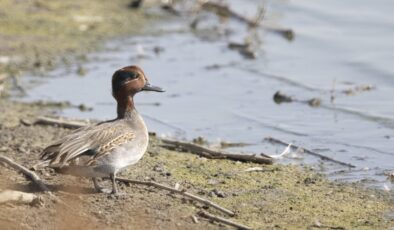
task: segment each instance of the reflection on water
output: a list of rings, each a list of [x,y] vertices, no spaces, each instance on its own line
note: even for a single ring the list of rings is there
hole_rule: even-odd
[[[390,29],[394,22],[394,16],[389,9],[393,9],[394,2],[381,0],[372,3],[368,1],[276,1],[268,4],[266,19],[292,28],[297,36],[291,43],[276,34],[257,29],[259,40],[258,59],[251,60],[228,48],[228,41],[242,42],[250,33],[241,22],[230,20],[218,29],[212,29],[217,19],[212,15],[206,15],[197,32],[189,33],[189,20],[176,20],[159,24],[154,30],[161,33],[109,42],[106,51],[89,55],[89,63],[83,64],[88,73],[83,77],[75,76],[76,66],[51,72],[51,79],[29,91],[29,100],[43,99],[85,104],[95,108],[90,112],[81,112],[75,109],[65,110],[63,115],[72,117],[105,119],[114,117],[116,105],[110,95],[110,77],[117,68],[134,63],[142,66],[151,82],[166,89],[166,94],[139,94],[136,98],[138,110],[143,114],[150,129],[164,135],[190,139],[201,135],[213,143],[219,140],[248,143],[252,144],[230,150],[272,153],[280,152],[285,147],[264,141],[265,137],[270,136],[294,143],[335,159],[355,165],[356,169],[349,172],[347,168],[300,153],[304,160],[286,159],[282,161],[313,163],[333,177],[352,181],[370,177],[372,184],[381,187],[385,181],[384,170],[393,170],[394,154],[393,134],[394,122],[394,101],[390,100],[394,87],[394,66],[390,64],[394,58],[394,31]],[[300,100],[306,100],[317,97],[322,100],[322,106],[314,108],[302,103],[275,104],[271,97],[279,90]],[[244,15],[255,15],[256,1],[234,1],[229,4]],[[374,89],[349,94],[345,91],[361,85],[372,85]],[[215,34],[215,31],[232,31],[226,35]]]

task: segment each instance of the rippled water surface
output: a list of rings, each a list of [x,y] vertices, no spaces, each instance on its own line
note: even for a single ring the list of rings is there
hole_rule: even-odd
[[[338,0],[324,1],[284,1],[266,2],[266,21],[295,31],[295,40],[289,41],[276,33],[258,29],[252,32],[241,22],[231,19],[222,25],[214,14],[203,13],[196,32],[189,29],[190,18],[179,19],[175,18],[147,29],[147,35],[111,41],[103,52],[90,54],[83,66],[88,72],[82,77],[76,74],[77,65],[50,72],[51,78],[25,78],[29,81],[43,81],[30,91],[27,100],[69,101],[75,104],[85,104],[94,108],[92,112],[81,112],[76,109],[66,109],[62,115],[73,117],[105,119],[115,117],[115,104],[110,92],[110,78],[114,70],[129,64],[137,64],[142,66],[151,83],[166,88],[167,93],[142,93],[136,96],[137,108],[143,115],[150,129],[160,134],[188,140],[201,135],[212,143],[222,141],[247,143],[252,145],[230,149],[234,151],[277,153],[283,150],[284,146],[269,143],[263,139],[270,136],[310,149],[318,153],[356,166],[353,170],[299,152],[297,159],[283,159],[284,162],[307,162],[319,167],[334,178],[350,181],[370,179],[373,186],[391,186],[383,173],[394,169],[394,102],[392,98],[394,90],[394,31],[391,27],[394,23],[394,2],[386,0],[370,1],[363,0],[345,1]],[[228,48],[228,42],[243,42],[246,37],[256,43],[258,58],[253,60],[245,58],[237,52]],[[277,90],[300,100],[321,98],[321,107],[311,107],[304,103],[288,103],[276,104],[272,99]],[[261,1],[228,1],[231,7],[248,16],[254,16]],[[349,96],[344,91],[366,85],[373,87],[370,91],[358,91]],[[158,54],[154,52],[158,46],[164,49]]]

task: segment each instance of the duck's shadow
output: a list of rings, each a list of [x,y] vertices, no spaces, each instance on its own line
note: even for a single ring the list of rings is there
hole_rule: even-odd
[[[49,190],[49,191],[54,192],[64,192],[74,194],[97,194],[97,191],[93,188],[85,187],[78,185],[60,185],[54,184],[56,185],[50,184],[45,184]],[[38,186],[33,183],[23,184],[21,184],[17,183],[19,184],[14,184],[9,187],[9,189],[14,190],[30,193],[35,193],[42,192],[42,190],[40,190]]]

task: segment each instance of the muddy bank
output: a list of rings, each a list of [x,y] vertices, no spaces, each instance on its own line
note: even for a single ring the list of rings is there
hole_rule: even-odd
[[[161,148],[159,139],[152,138],[149,148],[142,161],[122,172],[121,177],[144,180],[153,180],[173,187],[176,183],[188,191],[216,202],[220,205],[236,212],[236,216],[230,219],[257,229],[278,228],[306,228],[323,227],[343,229],[361,228],[366,229],[386,229],[394,223],[385,217],[393,204],[392,194],[387,194],[363,190],[352,184],[339,184],[331,182],[309,169],[297,166],[269,165],[261,165],[223,160],[210,160],[187,153],[175,152]],[[70,176],[56,175],[53,171],[46,170],[38,172],[57,197],[67,203],[69,208],[54,202],[47,196],[41,194],[42,202],[36,206],[7,204],[2,206],[0,214],[0,222],[10,229],[47,229],[77,227],[98,228],[127,228],[132,227],[150,229],[218,229],[220,225],[205,220],[197,215],[198,210],[205,210],[218,215],[223,215],[213,209],[171,193],[153,188],[134,185],[125,186],[121,183],[121,191],[128,194],[120,198],[95,193],[91,181]],[[37,162],[37,157],[44,146],[71,131],[63,128],[36,125],[28,126],[19,123],[20,119],[30,119],[49,112],[39,106],[1,101],[0,106],[1,133],[0,138],[1,153],[30,168]],[[37,193],[37,188],[16,172],[5,167],[0,167],[0,182],[1,188]],[[193,216],[198,217],[198,223],[193,220]],[[257,171],[252,171],[257,167],[262,167]]]
[[[83,62],[85,52],[97,49],[105,39],[139,33],[148,22],[160,16],[151,13],[147,13],[146,8],[155,4],[156,1],[144,1],[144,9],[133,9],[129,7],[130,1],[125,0],[105,1],[91,1],[87,0],[79,1],[20,1],[8,0],[0,2],[0,74],[5,73],[19,76],[20,72],[26,70],[39,72],[54,68],[59,63],[69,64],[73,58]]]

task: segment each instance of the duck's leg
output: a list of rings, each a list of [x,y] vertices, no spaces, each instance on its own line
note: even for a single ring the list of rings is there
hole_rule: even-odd
[[[111,193],[111,190],[109,189],[103,188],[100,186],[99,185],[96,177],[93,177],[92,179],[95,189],[97,192],[106,193]]]
[[[112,182],[112,194],[116,195],[120,195],[119,194],[116,181],[116,172],[110,174],[110,178]]]
[[[96,177],[93,177],[92,179],[94,186],[94,187],[97,192],[100,192],[102,188],[102,187],[99,186],[98,182]]]

